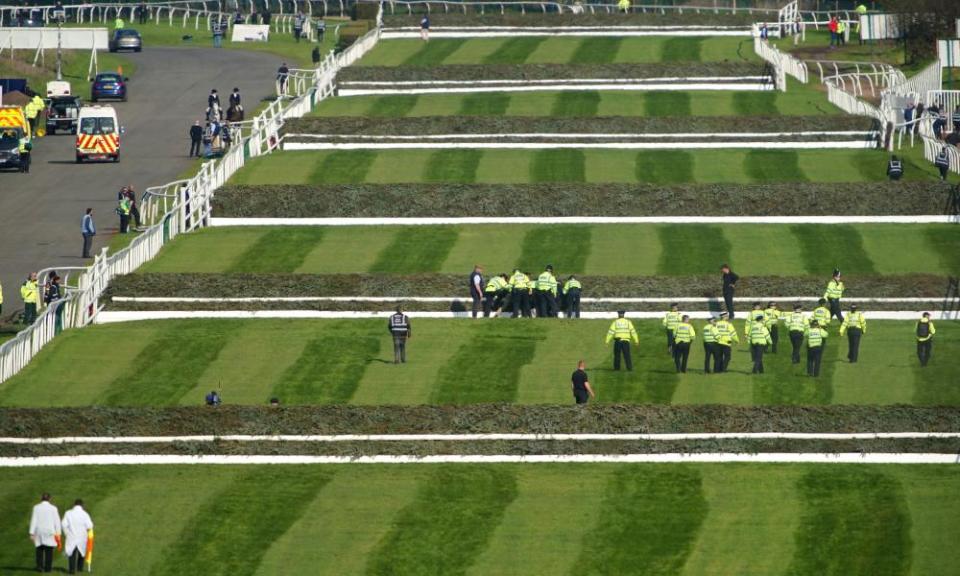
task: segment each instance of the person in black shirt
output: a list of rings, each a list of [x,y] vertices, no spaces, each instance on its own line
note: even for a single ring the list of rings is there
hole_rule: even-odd
[[[388,324],[388,328],[393,337],[395,359],[394,364],[406,363],[405,351],[406,341],[411,337],[412,331],[409,318],[402,313],[402,308],[398,306],[395,313],[390,318]]]
[[[482,274],[483,269],[480,265],[476,265],[469,277],[469,290],[472,301],[472,318],[477,318],[478,312],[484,299],[484,282]]]
[[[733,299],[735,290],[735,286],[740,277],[733,272],[728,264],[724,263],[721,267],[722,277],[722,291],[725,304],[730,320],[735,317]]]
[[[588,376],[584,369],[585,365],[584,360],[578,361],[577,369],[572,375],[571,379],[574,398],[577,404],[586,404],[590,398],[595,396],[594,392],[589,382]]]
[[[189,133],[191,141],[191,146],[189,156],[192,157],[199,157],[201,154],[201,144],[203,136],[203,129],[200,125],[200,121],[195,121],[194,125],[190,129]]]

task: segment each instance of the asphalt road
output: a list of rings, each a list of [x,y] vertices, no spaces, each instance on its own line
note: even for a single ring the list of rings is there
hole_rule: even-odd
[[[240,88],[245,108],[253,111],[260,99],[273,94],[275,72],[281,63],[276,56],[250,51],[146,46],[142,53],[128,55],[138,68],[128,87],[128,101],[112,103],[126,132],[122,138],[120,163],[74,163],[74,136],[58,134],[38,140],[35,145],[31,173],[0,172],[0,278],[5,303],[3,317],[22,307],[18,289],[29,272],[52,266],[83,266],[80,220],[87,206],[93,208],[98,231],[93,250],[98,252],[118,230],[119,222],[115,212],[117,192],[123,185],[131,184],[139,195],[145,188],[172,181],[190,165],[188,130],[193,121],[202,119],[210,89],[217,88],[225,107],[228,95],[234,87]],[[76,83],[84,80],[68,79]]]

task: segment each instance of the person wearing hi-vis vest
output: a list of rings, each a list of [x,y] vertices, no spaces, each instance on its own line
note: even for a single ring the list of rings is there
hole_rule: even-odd
[[[565,307],[565,314],[567,318],[580,318],[580,302],[582,287],[581,282],[571,275],[563,286],[563,290]]]
[[[36,272],[30,274],[27,280],[21,285],[20,292],[24,305],[23,322],[27,325],[33,324],[37,316],[37,308],[39,292]]]
[[[553,273],[553,265],[547,265],[544,271],[538,277],[534,285],[534,296],[537,314],[538,318],[556,317],[558,310],[556,297],[558,284],[557,280]]]
[[[835,269],[832,278],[828,283],[823,297],[828,301],[831,318],[834,316],[841,322],[844,320],[841,307],[841,299],[845,288],[844,284],[841,280],[841,274],[839,269]]]
[[[484,289],[484,302],[483,307],[484,313],[484,317],[489,317],[492,311],[495,315],[500,312],[505,298],[509,294],[510,288],[506,274],[491,276]]]
[[[848,338],[848,359],[850,363],[857,363],[858,359],[860,342],[862,336],[866,334],[866,321],[863,313],[859,311],[856,305],[852,305],[840,328],[839,333],[841,337],[846,334]]]
[[[662,321],[662,325],[664,328],[666,333],[667,349],[668,354],[673,354],[674,344],[674,335],[677,325],[680,323],[682,316],[679,310],[679,303],[672,303],[670,306],[670,310],[665,315]]]
[[[917,353],[921,366],[924,367],[928,364],[932,353],[932,340],[936,332],[935,326],[931,320],[929,312],[924,312],[921,318],[917,323],[916,327],[917,349]]]
[[[674,332],[674,337],[673,356],[677,373],[686,373],[687,369],[687,363],[691,346],[696,334],[694,327],[690,324],[688,315],[683,315]]]
[[[752,374],[764,374],[763,356],[767,346],[772,343],[770,333],[764,323],[764,317],[762,311],[755,315],[749,331],[749,341],[751,349],[751,356],[753,361]]]
[[[887,175],[890,181],[899,181],[903,175],[903,167],[902,162],[896,155],[892,155],[887,166]]]
[[[764,318],[764,323],[770,333],[772,342],[770,350],[771,353],[776,354],[778,349],[779,335],[778,325],[781,315],[781,313],[776,302],[771,301],[768,304],[767,308],[763,310]]]
[[[704,368],[704,374],[711,374],[711,361],[716,364],[717,348],[717,337],[716,318],[711,316],[706,324],[703,328]]]
[[[65,539],[64,552],[68,558],[68,571],[72,574],[79,570],[82,574],[84,567],[85,561],[89,559],[91,548],[89,544],[94,526],[89,514],[83,509],[83,500],[77,499],[73,508],[66,512],[61,522]]]
[[[727,371],[732,357],[732,344],[735,343],[739,344],[739,337],[733,324],[727,318],[729,313],[725,312],[721,312],[720,317],[716,324],[717,340],[716,342],[714,372],[719,373]]]
[[[388,323],[388,328],[393,338],[395,359],[394,364],[406,363],[406,342],[412,335],[412,328],[408,317],[404,315],[400,306],[396,307],[396,313],[391,316]]]
[[[639,340],[634,326],[632,322],[625,318],[625,311],[622,310],[617,313],[618,317],[609,327],[605,342],[609,344],[613,339],[614,343],[614,370],[619,371],[620,367],[620,357],[623,356],[627,372],[632,370],[632,363],[630,349],[630,343],[639,344]]]
[[[809,325],[809,320],[803,312],[802,304],[795,304],[792,312],[784,317],[785,323],[788,330],[792,349],[791,360],[792,364],[799,364],[801,360],[801,350],[806,331]]]
[[[820,327],[817,320],[811,320],[810,325],[807,329],[806,333],[807,339],[807,372],[808,376],[819,377],[823,350],[828,334],[826,329]]]

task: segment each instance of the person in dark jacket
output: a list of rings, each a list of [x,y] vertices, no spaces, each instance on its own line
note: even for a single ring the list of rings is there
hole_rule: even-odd
[[[479,311],[484,300],[484,289],[485,285],[482,273],[483,269],[480,265],[476,265],[469,276],[469,291],[472,301],[472,317],[477,318]]]
[[[404,315],[400,306],[398,306],[395,313],[389,319],[388,328],[393,338],[395,359],[394,364],[406,363],[406,341],[412,336],[412,328],[408,317]]]
[[[722,291],[726,309],[728,313],[729,319],[733,319],[735,315],[733,299],[736,285],[739,279],[738,275],[734,273],[728,264],[724,263],[721,267],[722,277]]]
[[[201,154],[201,146],[203,135],[203,129],[201,126],[199,121],[195,121],[194,125],[190,129],[189,134],[191,141],[191,146],[189,154],[190,157],[199,157]]]
[[[888,163],[887,172],[890,181],[896,181],[900,180],[903,174],[903,167],[902,162],[896,155],[892,155]]]

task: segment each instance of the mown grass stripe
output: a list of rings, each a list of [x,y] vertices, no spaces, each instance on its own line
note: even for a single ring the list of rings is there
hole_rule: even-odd
[[[386,273],[390,272],[407,273],[423,273],[439,271],[457,240],[459,232],[456,226],[416,226],[404,228],[397,232],[392,242],[380,252],[377,259],[368,271],[372,273]]]
[[[583,39],[570,59],[570,63],[583,64],[591,64],[610,63],[614,62],[623,42],[623,38],[619,37],[595,37]]]
[[[869,468],[837,465],[812,468],[800,480],[797,486],[804,510],[795,538],[796,546],[788,576],[845,576],[855,574],[878,576],[896,576],[908,574],[911,562],[912,546],[910,531],[910,516],[901,484],[890,476]]]
[[[484,63],[491,64],[523,64],[532,53],[537,50],[542,43],[546,40],[546,37],[514,37],[506,40],[492,53],[484,58]]]
[[[575,92],[561,92],[555,95],[551,112],[551,116],[583,117],[596,116],[601,100],[600,92],[592,91],[581,92],[577,91]]]
[[[636,181],[663,184],[678,184],[694,182],[694,155],[689,152],[678,150],[648,150],[637,153],[635,164]]]
[[[475,182],[477,169],[483,154],[483,150],[465,149],[452,149],[448,150],[441,150],[433,153],[427,162],[422,181],[429,182],[454,182],[471,183]]]
[[[324,403],[341,404],[349,402],[356,391],[368,364],[377,358],[380,350],[380,338],[361,332],[355,332],[345,323],[341,334],[320,336],[309,341],[296,361],[291,364],[274,386],[271,395],[280,398],[287,404],[309,404]]]
[[[585,156],[583,150],[573,149],[549,149],[534,152],[530,167],[530,182],[585,182]]]
[[[680,571],[695,542],[708,511],[708,504],[704,497],[700,472],[694,467],[660,465],[656,466],[630,466],[618,470],[608,484],[607,495],[599,523],[582,544],[579,558],[571,573],[581,575],[673,575]]]
[[[777,115],[780,113],[776,104],[777,96],[777,92],[736,92],[732,94],[734,111],[738,115],[744,116],[769,115]]]
[[[513,322],[491,323],[478,327],[471,336],[444,365],[438,372],[431,397],[431,404],[468,404],[486,402],[515,402],[517,393],[519,374],[522,368],[533,360],[538,342],[545,337],[531,330],[519,330]],[[530,322],[525,319],[516,321]]]
[[[332,469],[326,467],[312,466],[299,467],[295,476],[283,467],[264,466],[250,468],[223,490],[200,506],[176,542],[168,546],[163,555],[164,561],[154,566],[150,576],[182,576],[185,566],[190,566],[193,573],[209,575],[249,576],[254,574],[271,543],[283,535],[305,512],[304,502],[309,502],[333,477]]]
[[[820,377],[811,377],[806,375],[806,342],[801,349],[801,363],[794,365],[790,360],[792,350],[788,332],[782,324],[779,328],[779,352],[775,355],[767,352],[764,363],[765,373],[762,377],[752,377],[752,402],[756,405],[826,405],[832,402],[834,393],[833,380],[837,365],[846,354],[846,339],[838,337],[836,324],[830,331],[831,335],[823,352]],[[731,370],[750,373],[752,366],[749,355],[744,355],[741,361],[731,366]],[[738,321],[736,326],[741,332],[742,347],[747,348],[743,338],[742,323]]]
[[[552,264],[556,275],[580,274],[585,270],[591,250],[592,227],[585,225],[554,225],[533,227],[524,236],[520,258],[515,265],[538,276],[548,264]]]
[[[379,97],[370,105],[365,114],[366,116],[377,117],[407,117],[416,106],[419,100],[419,95],[413,94],[400,94],[398,95],[388,95]]]
[[[130,364],[128,370],[115,380],[96,403],[118,406],[160,406],[175,405],[183,395],[193,389],[209,364],[214,361],[235,332],[230,329],[233,325],[228,321],[206,321],[202,323],[177,323],[166,326],[153,338],[150,343]],[[202,402],[204,398],[196,398],[197,403]],[[183,344],[189,342],[189,346]]]
[[[366,176],[378,155],[375,151],[354,150],[352,151],[335,151],[324,155],[322,161],[316,164],[309,178],[310,182],[325,184],[361,183],[366,180]]]
[[[687,116],[691,115],[691,97],[689,93],[683,92],[652,91],[645,94],[643,98],[645,116],[658,117]]]
[[[453,39],[445,38],[443,39],[434,39],[428,42],[423,43],[421,49],[414,53],[404,61],[403,65],[408,66],[414,66],[431,67],[441,65],[445,59],[462,47],[466,40],[464,39]]]
[[[960,229],[954,225],[947,226],[926,227],[923,232],[926,240],[932,251],[938,254],[943,269],[954,275],[960,275]]]
[[[386,536],[368,562],[366,572],[370,576],[409,575],[426,574],[439,576],[464,574],[480,554],[502,519],[505,510],[517,495],[516,480],[510,471],[501,467],[471,466],[467,467],[437,467],[424,483],[415,501],[404,509],[396,520],[392,531]]]
[[[960,355],[960,339],[956,337],[957,331],[951,321],[933,321],[938,334],[934,335],[931,359],[926,367],[920,367],[915,344],[910,345],[902,357],[904,362],[913,367],[914,387],[913,402],[920,405],[953,405],[960,404],[960,386],[957,386],[957,365],[956,360]],[[915,343],[916,338],[915,324],[911,322],[904,330],[903,337],[906,342],[908,338]]]
[[[872,260],[864,248],[863,239],[857,228],[851,225],[794,225],[789,228],[799,245],[807,273],[824,276],[824,286],[835,268],[840,269],[842,273],[861,274],[875,274],[876,269]]]
[[[481,93],[477,94],[468,94],[463,96],[460,107],[458,111],[458,115],[474,116],[501,116],[506,114],[511,102],[511,97],[509,93]]]
[[[697,62],[701,61],[701,52],[703,43],[705,38],[695,37],[677,37],[666,39],[662,44],[661,62]]]
[[[680,377],[676,372],[672,358],[666,351],[665,334],[660,327],[652,323],[635,323],[640,342],[639,346],[631,344],[632,372],[628,372],[622,360],[620,372],[612,369],[614,356],[612,343],[605,346],[603,359],[590,372],[594,387],[598,390],[598,401],[606,403],[635,403],[670,404],[677,390]],[[699,366],[697,352],[695,348],[690,357],[689,369],[696,371]],[[650,374],[656,374],[656,378],[651,378]]]
[[[302,265],[306,256],[322,242],[326,231],[323,227],[285,227],[281,229],[270,229],[243,253],[235,259],[227,271],[229,273],[293,273]]]
[[[798,152],[793,150],[762,150],[752,149],[747,152],[743,165],[744,171],[752,180],[759,182],[783,181],[804,182],[809,179],[800,167]]]
[[[657,269],[659,275],[698,275],[712,273],[724,262],[730,263],[731,245],[725,236],[721,226],[713,225],[690,226],[686,225],[666,225],[656,227],[661,246],[660,258]]]

